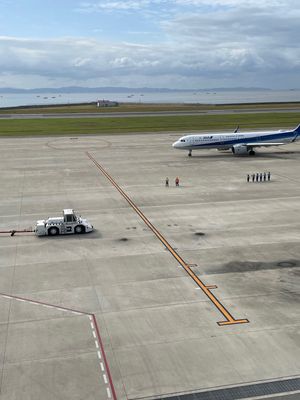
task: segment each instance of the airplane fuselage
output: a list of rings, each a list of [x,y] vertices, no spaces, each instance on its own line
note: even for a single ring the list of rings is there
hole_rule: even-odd
[[[206,149],[212,148],[226,150],[232,149],[233,153],[250,153],[252,151],[254,153],[253,148],[258,147],[266,147],[287,144],[299,139],[299,126],[295,130],[283,131],[285,130],[275,131],[267,131],[238,133],[215,133],[186,135],[177,140],[173,145],[174,148],[183,150]]]

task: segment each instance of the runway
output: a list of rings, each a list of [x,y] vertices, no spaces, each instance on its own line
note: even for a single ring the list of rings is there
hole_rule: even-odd
[[[138,117],[171,116],[175,116],[215,115],[241,114],[274,113],[299,113],[300,108],[275,108],[262,108],[264,109],[259,108],[237,109],[202,110],[196,111],[167,111],[145,112],[109,112],[79,113],[46,113],[42,114],[38,113],[0,113],[0,119],[31,119],[74,118],[111,118]]]

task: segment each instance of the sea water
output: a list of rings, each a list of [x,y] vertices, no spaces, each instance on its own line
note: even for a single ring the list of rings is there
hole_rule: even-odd
[[[143,103],[183,103],[190,104],[194,103],[205,104],[220,104],[243,103],[287,102],[295,102],[300,101],[300,90],[275,90],[215,91],[189,91],[185,92],[181,91],[161,92],[160,91],[154,92],[135,93],[129,92],[111,93],[101,92],[101,90],[97,93],[60,93],[56,94],[50,93],[0,93],[0,108],[7,107],[39,105],[70,104],[95,102],[98,100],[107,100],[120,102]]]

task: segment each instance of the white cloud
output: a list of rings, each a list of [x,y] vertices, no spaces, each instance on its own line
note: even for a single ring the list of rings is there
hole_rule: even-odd
[[[165,13],[159,23],[167,38],[156,44],[143,45],[138,43],[111,42],[89,38],[64,38],[41,40],[0,37],[0,82],[7,81],[7,86],[14,86],[13,76],[17,77],[24,76],[24,81],[35,87],[32,76],[36,77],[36,82],[44,82],[53,85],[61,84],[106,85],[160,86],[179,87],[238,86],[243,85],[282,87],[286,85],[300,86],[300,51],[298,41],[300,30],[299,25],[300,5],[294,0],[176,0],[171,3],[175,7],[196,7],[194,12],[189,8],[179,14],[173,14],[166,19]],[[82,10],[88,11],[120,7],[124,10],[141,10],[153,5],[166,7],[172,1],[168,0],[151,0],[103,1],[81,3]]]
[[[142,9],[150,5],[151,5],[151,0],[129,0],[117,1],[103,0],[105,1],[89,2],[82,2],[77,9],[78,11],[89,12],[94,12],[106,10],[120,11],[127,10],[137,10]]]

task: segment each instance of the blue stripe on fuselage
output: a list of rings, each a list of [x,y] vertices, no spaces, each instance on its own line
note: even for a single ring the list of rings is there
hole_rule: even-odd
[[[255,144],[255,141],[260,142],[265,142],[283,139],[285,140],[287,139],[291,139],[291,140],[296,136],[294,132],[290,132],[285,132],[266,135],[260,135],[248,137],[244,137],[239,139],[234,139],[226,140],[225,138],[219,137],[218,141],[213,142],[199,143],[200,144],[195,143],[190,145],[191,146],[199,148],[201,147],[214,146],[229,146],[237,144],[241,144],[245,143],[246,144],[250,142]]]

